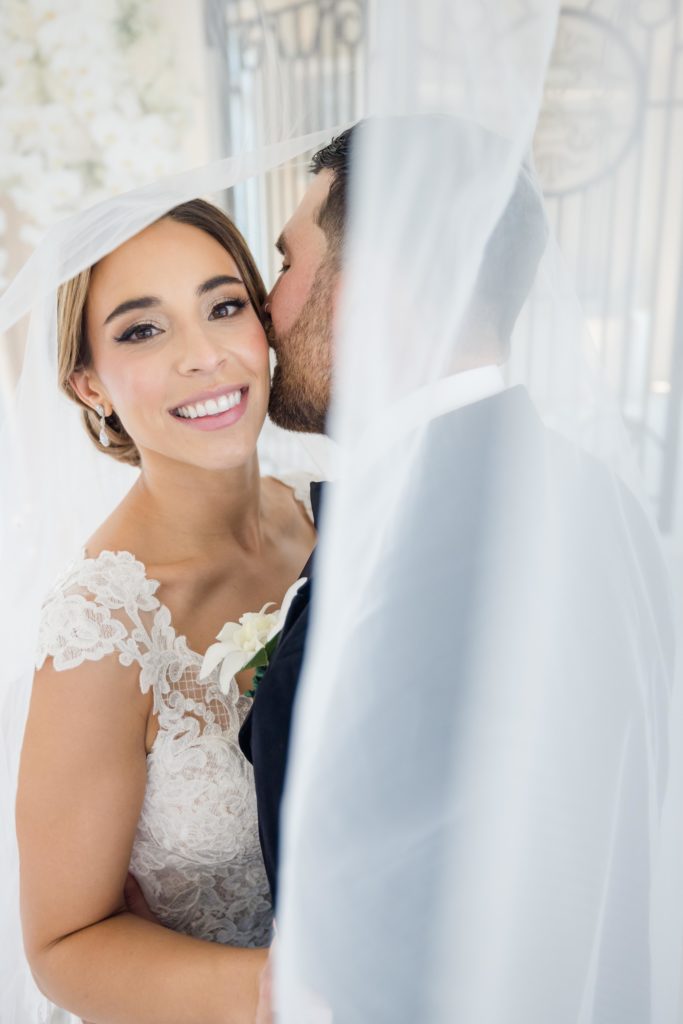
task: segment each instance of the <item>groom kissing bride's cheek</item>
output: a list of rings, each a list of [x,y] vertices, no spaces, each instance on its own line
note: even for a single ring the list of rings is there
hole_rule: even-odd
[[[629,723],[640,670],[629,644],[648,650],[650,621],[657,621],[656,648],[664,652],[654,689],[661,696],[670,684],[672,648],[671,603],[663,563],[640,503],[595,460],[544,424],[525,386],[505,387],[501,366],[510,359],[513,330],[532,289],[549,235],[539,185],[523,163],[505,206],[489,237],[446,373],[437,383],[449,401],[430,419],[421,466],[403,499],[400,521],[411,542],[400,552],[383,537],[383,582],[365,591],[370,611],[360,616],[344,666],[349,700],[335,705],[334,728],[325,738],[325,765],[315,764],[325,780],[309,813],[309,834],[319,826],[334,864],[315,869],[318,896],[331,878],[339,892],[333,921],[316,908],[316,889],[300,915],[313,935],[308,948],[312,1005],[330,1007],[341,1019],[377,1020],[429,1020],[432,926],[442,913],[439,887],[430,884],[444,869],[444,849],[480,812],[476,800],[455,800],[456,778],[444,765],[496,729],[468,712],[468,702],[479,687],[515,704],[518,683],[536,663],[537,639],[519,627],[519,608],[528,608],[531,621],[542,622],[561,585],[572,595],[567,624],[553,623],[538,681],[542,694],[571,678],[574,706],[555,736],[559,803],[565,786],[586,794],[579,807],[567,800],[567,832],[589,836],[596,820],[606,822],[595,833],[602,858],[610,855],[611,774],[624,757],[618,728],[610,738],[585,728],[607,702],[616,723]],[[364,130],[362,122],[316,156],[311,187],[277,242],[283,256],[282,274],[268,300],[278,360],[270,402],[270,416],[285,429],[324,433],[332,388],[333,328],[347,221],[347,183],[351,152]],[[308,580],[293,601],[277,648],[240,735],[241,746],[254,765],[261,844],[276,911],[279,904],[280,825],[292,716],[305,646],[315,568],[313,555],[301,574]],[[620,984],[637,1000],[641,964],[647,961],[647,933],[639,927],[647,902],[647,798],[633,791],[618,812],[638,823],[631,847],[642,872],[624,883],[607,911],[614,927],[614,947],[606,943],[606,964],[624,932],[633,938],[619,953],[630,969]],[[550,871],[561,875],[565,850],[540,828],[541,838],[528,837],[529,864],[542,850]],[[554,934],[565,895],[560,887],[533,924],[541,935]],[[461,141],[506,150],[501,140],[454,119],[453,131]],[[403,987],[401,1002],[380,996],[393,988],[398,964],[405,964],[418,983]],[[572,907],[572,920],[587,949],[593,921],[591,909]],[[647,742],[629,748],[627,770],[637,777],[646,770]],[[294,851],[299,900],[306,887],[306,851],[302,842]],[[553,556],[559,550],[571,552],[571,574],[555,575]],[[488,897],[485,872],[471,908],[475,921]],[[491,584],[481,605],[476,604],[483,571]],[[419,137],[426,124],[406,118],[405,129]],[[659,698],[654,696],[648,712],[661,725]],[[353,844],[349,838],[349,809],[358,814]],[[416,689],[390,687],[397,680],[415,679]],[[629,600],[615,609],[612,585]],[[314,511],[318,511],[320,485],[311,485]],[[420,692],[428,651],[429,685]],[[630,551],[634,558],[614,558],[615,550]],[[402,794],[421,794],[407,805]]]
[[[341,281],[341,269],[352,141],[355,128],[346,131],[317,153],[312,162],[313,179],[300,203],[275,243],[283,259],[277,280],[264,305],[271,324],[270,342],[278,358],[272,380],[268,411],[272,421],[285,430],[324,434],[331,399],[333,350],[332,341],[336,301]],[[300,573],[306,581],[293,599],[274,654],[258,688],[252,708],[239,734],[240,747],[254,766],[260,842],[273,902],[276,907],[280,840],[280,814],[288,756],[292,714],[303,658],[308,626],[314,558],[313,554]],[[133,877],[128,882],[128,908],[144,918],[151,913]],[[270,966],[265,969],[258,1020],[269,1020]],[[314,480],[310,485],[310,499],[314,520],[318,520],[323,484]]]
[[[267,413],[284,430],[325,435],[331,406],[335,323],[347,237],[351,162],[367,131],[364,121],[334,139],[313,157],[310,187],[276,242],[283,264],[269,295],[244,239],[223,212],[199,199],[175,207],[59,287],[59,387],[78,408],[98,459],[116,459],[140,470],[135,483],[49,592],[43,607],[17,804],[25,949],[36,980],[48,999],[86,1019],[246,1024],[270,1019],[270,944],[273,916],[281,906],[281,812],[291,753],[290,737],[316,585],[316,530],[322,505],[339,497],[311,479],[261,477],[256,446]],[[519,627],[519,608],[541,622],[563,584],[552,573],[553,553],[569,551],[573,626],[549,623],[539,690],[570,677],[576,720],[552,740],[561,784],[583,795],[580,804],[557,795],[566,834],[596,834],[596,864],[609,859],[610,781],[622,750],[584,727],[608,704],[613,721],[628,723],[639,661],[624,641],[648,644],[639,624],[650,622],[660,650],[670,650],[661,565],[639,505],[592,460],[545,426],[524,386],[506,388],[500,367],[509,359],[513,329],[529,296],[549,236],[540,189],[527,165],[520,164],[482,251],[438,372],[416,397],[439,400],[420,423],[392,392],[390,446],[418,425],[420,451],[381,547],[381,570],[365,580],[365,603],[344,654],[344,695],[314,767],[326,781],[310,820],[323,838],[321,865],[340,857],[332,874],[341,896],[332,915],[305,908],[314,963],[319,935],[324,955],[311,983],[311,995],[336,1012],[367,981],[372,1000],[393,990],[396,963],[407,963],[416,983],[405,989],[400,1007],[338,1019],[429,1021],[430,977],[444,853],[478,816],[477,799],[454,800],[460,753],[509,737],[471,709],[494,693],[513,708],[538,645]],[[428,178],[431,138],[453,131],[445,150],[457,161],[468,147],[503,167],[509,155],[507,142],[472,124],[405,118],[402,141],[424,155]],[[646,959],[643,906],[620,890],[610,934],[631,936],[626,967]],[[460,218],[437,209],[441,248],[440,292],[450,287],[448,252],[462,228]],[[562,851],[541,829],[538,849],[560,872]],[[540,934],[552,933],[555,903],[543,899],[538,908]],[[589,947],[590,915],[572,909],[582,948]],[[633,741],[626,767],[638,774],[647,746]],[[636,791],[629,808],[637,825],[647,817],[646,800]],[[303,876],[311,843],[300,845],[290,861]],[[384,453],[384,466],[401,467],[399,446]],[[604,766],[603,786],[584,766]],[[363,816],[350,822],[361,788]],[[278,360],[270,381],[269,343]]]

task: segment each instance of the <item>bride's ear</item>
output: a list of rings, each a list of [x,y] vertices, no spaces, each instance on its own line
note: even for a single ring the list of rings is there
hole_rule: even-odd
[[[73,372],[69,378],[69,383],[73,391],[83,403],[94,410],[98,405],[103,407],[105,417],[110,416],[113,410],[111,403],[96,373],[91,369],[82,369]]]

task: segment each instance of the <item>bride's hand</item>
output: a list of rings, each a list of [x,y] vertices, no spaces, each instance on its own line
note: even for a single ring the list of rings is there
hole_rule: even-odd
[[[259,998],[256,1017],[255,1024],[273,1024],[272,989],[273,955],[274,942],[268,957],[259,979]]]
[[[128,911],[136,916],[156,923],[160,923],[149,908],[138,882],[132,874],[128,873],[124,887],[124,902]],[[92,1024],[94,1023],[82,1019],[81,1024]]]
[[[124,887],[124,899],[127,910],[134,915],[159,925],[160,923],[151,910],[137,881],[133,875],[129,872]]]

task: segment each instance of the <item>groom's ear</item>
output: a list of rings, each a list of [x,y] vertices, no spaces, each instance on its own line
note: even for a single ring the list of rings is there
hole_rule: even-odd
[[[112,414],[111,402],[95,371],[91,369],[81,369],[73,372],[69,378],[69,383],[76,396],[86,405],[93,409],[98,405],[103,406],[106,417]]]

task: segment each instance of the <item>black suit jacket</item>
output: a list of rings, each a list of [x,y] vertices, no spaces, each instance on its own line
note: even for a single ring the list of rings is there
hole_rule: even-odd
[[[241,729],[239,739],[241,748],[254,767],[260,840],[274,906],[277,898],[277,870],[279,851],[280,809],[284,787],[293,707],[302,664],[309,620],[314,552],[301,573],[307,580],[295,596],[284,624],[282,634],[270,664],[260,684],[250,712]],[[321,482],[312,482],[310,491],[314,520],[317,527],[323,486]]]
[[[537,602],[533,588],[546,556],[563,551],[561,578],[551,571],[547,585],[560,584],[576,612],[568,630],[559,622],[547,657],[549,687],[554,677],[576,681],[567,697],[568,718],[553,723],[554,765],[574,769],[583,786],[582,763],[604,763],[600,778],[585,779],[586,805],[567,804],[557,784],[548,780],[549,821],[555,823],[559,811],[568,834],[583,832],[584,820],[603,807],[606,842],[614,823],[615,844],[633,849],[634,876],[616,875],[605,907],[601,959],[603,975],[623,978],[619,1007],[606,1001],[604,1020],[646,1020],[648,993],[637,985],[647,948],[649,795],[640,790],[651,737],[643,735],[637,702],[645,698],[657,723],[657,763],[665,764],[666,712],[672,651],[671,597],[655,537],[637,500],[598,464],[543,426],[524,390],[517,388],[435,419],[429,426],[426,452],[398,514],[397,538],[412,540],[395,560],[387,548],[376,593],[370,580],[365,610],[343,664],[348,687],[338,694],[334,727],[321,751],[307,813],[340,856],[321,870],[314,849],[297,848],[298,872],[310,882],[298,895],[322,956],[317,964],[312,948],[309,983],[334,1010],[347,1005],[367,972],[370,949],[378,1005],[339,1015],[345,1021],[430,1020],[433,1014],[429,939],[443,899],[444,843],[430,818],[421,832],[419,805],[387,816],[405,792],[427,791],[442,804],[447,827],[468,830],[477,819],[477,800],[453,802],[452,786],[459,759],[488,723],[478,719],[480,676],[475,653],[484,650],[495,661],[485,680],[512,706],[529,651],[523,638],[518,652],[513,609]],[[308,621],[309,589],[293,609],[277,658],[261,686],[249,726],[266,863],[275,893],[278,823],[291,716]],[[569,974],[554,958],[552,935],[565,925],[592,933],[592,922],[584,920],[571,881],[594,863],[565,865],[562,846],[541,832],[528,838],[557,863],[557,886],[535,904],[533,961],[554,983],[539,988],[538,1005],[518,1007],[520,1020],[577,1020],[572,991],[560,991]],[[634,714],[634,728],[624,769],[624,817],[608,803],[622,753],[589,728],[594,712],[600,721],[606,710],[624,724]],[[395,1006],[390,997],[397,962],[406,962],[422,984],[413,986],[410,1005]],[[648,685],[642,694],[640,655],[660,647],[664,658],[652,660]],[[346,895],[336,917],[330,921],[325,889],[332,883]],[[561,513],[564,498],[582,515],[576,526]],[[418,846],[406,843],[405,821],[424,839]],[[356,863],[347,854],[350,833],[364,856]],[[596,1002],[611,998],[600,977],[596,982]],[[353,789],[364,790],[350,820]],[[623,835],[623,828],[641,820],[644,828]],[[550,1005],[541,1004],[541,991],[554,993]],[[396,678],[415,684],[392,688]],[[519,566],[535,567],[527,579]],[[616,602],[617,613],[603,615]]]

